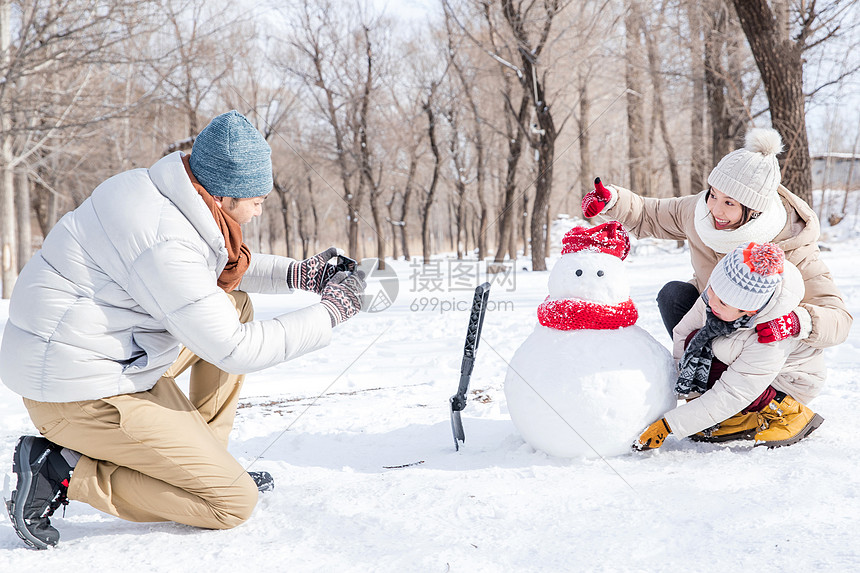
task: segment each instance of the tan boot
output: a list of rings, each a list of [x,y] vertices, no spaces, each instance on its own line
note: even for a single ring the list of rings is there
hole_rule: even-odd
[[[718,424],[715,429],[710,429],[695,434],[689,437],[694,441],[701,442],[716,443],[737,440],[752,440],[757,432],[762,429],[762,423],[757,412],[739,413]]]
[[[807,407],[787,395],[780,401],[774,399],[759,413],[767,424],[767,428],[755,434],[756,446],[764,446],[772,448],[794,444],[807,436],[822,424],[824,419]]]

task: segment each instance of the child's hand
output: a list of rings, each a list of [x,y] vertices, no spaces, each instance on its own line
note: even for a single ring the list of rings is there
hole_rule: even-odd
[[[664,417],[649,426],[632,446],[632,450],[640,451],[659,448],[664,442],[666,437],[672,432]]]
[[[793,311],[781,317],[755,326],[759,343],[769,343],[781,340],[798,335],[800,331],[800,321],[796,313]]]

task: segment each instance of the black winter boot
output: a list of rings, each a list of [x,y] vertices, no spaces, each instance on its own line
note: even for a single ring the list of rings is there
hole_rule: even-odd
[[[262,471],[260,472],[248,472],[248,473],[254,481],[257,486],[259,492],[264,492],[274,490],[274,480],[269,472]]]
[[[68,504],[67,494],[72,468],[61,455],[62,447],[57,445],[42,437],[24,436],[19,439],[14,452],[13,471],[17,476],[17,485],[6,505],[14,528],[18,536],[28,545],[36,549],[45,549],[58,543],[59,533],[50,523],[50,517],[59,506]]]

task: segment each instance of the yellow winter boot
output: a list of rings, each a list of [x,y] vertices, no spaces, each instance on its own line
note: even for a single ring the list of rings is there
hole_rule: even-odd
[[[715,429],[710,429],[695,434],[689,437],[694,441],[701,442],[716,443],[737,440],[752,440],[757,432],[762,429],[762,423],[758,412],[745,413],[741,412],[718,424]]]
[[[764,446],[772,448],[794,444],[807,436],[822,424],[825,419],[794,399],[786,394],[782,399],[775,398],[759,413],[767,424],[767,428],[755,434],[756,446]]]

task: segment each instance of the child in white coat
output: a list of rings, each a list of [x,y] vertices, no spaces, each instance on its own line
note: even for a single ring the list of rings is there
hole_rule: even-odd
[[[821,391],[826,372],[821,349],[815,349],[796,337],[765,344],[757,342],[755,325],[781,317],[804,297],[804,284],[797,267],[785,260],[783,250],[771,243],[750,243],[732,251],[717,264],[701,297],[673,330],[674,356],[679,362],[679,375],[675,391],[687,402],[671,410],[646,430],[632,447],[637,450],[653,449],[661,446],[667,435],[673,432],[678,438],[689,436],[702,441],[726,441],[734,439],[756,439],[756,445],[775,447],[793,444],[807,436],[823,422],[823,418],[804,405]],[[730,420],[729,426],[720,424]]]

